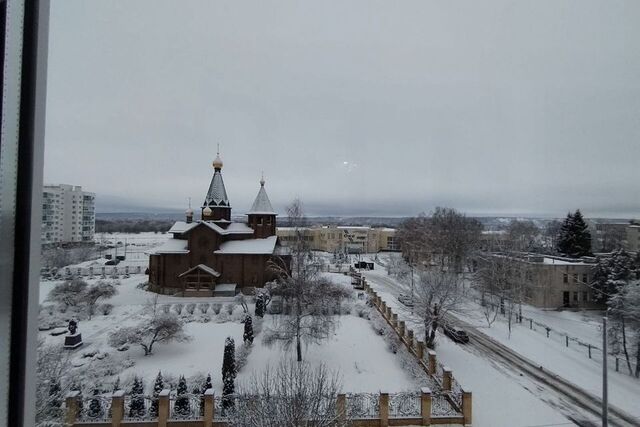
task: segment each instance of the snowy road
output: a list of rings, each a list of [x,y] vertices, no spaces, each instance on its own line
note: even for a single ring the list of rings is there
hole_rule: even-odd
[[[562,377],[541,369],[538,365],[509,348],[483,333],[473,326],[456,318],[450,319],[451,323],[463,325],[471,338],[471,343],[465,346],[467,351],[491,361],[493,365],[497,365],[512,373],[516,383],[565,415],[578,425],[587,426],[598,425],[593,422],[600,417],[601,401],[598,397],[573,384]],[[365,274],[370,283],[381,290],[383,299],[392,298],[391,305],[396,307],[400,317],[415,324],[420,324],[406,308],[399,304],[396,299],[399,293],[408,291],[405,286],[381,272],[377,271]],[[629,414],[615,407],[609,406],[609,421],[611,426],[640,426],[640,421]],[[521,379],[527,379],[527,383],[523,384]]]
[[[597,418],[601,417],[602,400],[597,397],[557,375],[544,370],[529,360],[489,337],[484,334],[471,325],[456,319],[457,324],[462,325],[470,337],[470,344],[488,357],[498,361],[506,367],[525,375],[548,393],[555,393],[562,404],[558,406],[561,410],[565,407],[571,409],[568,417],[579,425],[588,426],[595,425],[581,415],[585,410]],[[609,425],[622,427],[637,426],[640,422],[629,414],[609,404]]]

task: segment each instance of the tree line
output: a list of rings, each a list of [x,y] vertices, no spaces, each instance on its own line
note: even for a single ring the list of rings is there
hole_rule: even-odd
[[[95,226],[95,233],[111,233],[118,232],[129,233],[152,232],[167,232],[174,223],[174,220],[162,219],[120,219],[116,220],[96,219]]]

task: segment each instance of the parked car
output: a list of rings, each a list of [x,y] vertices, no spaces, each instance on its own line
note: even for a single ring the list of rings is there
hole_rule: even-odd
[[[449,337],[453,341],[464,344],[469,342],[469,337],[467,333],[463,330],[454,328],[445,324],[442,329],[445,335]]]
[[[412,307],[414,306],[413,299],[411,296],[404,294],[400,294],[398,297],[398,301],[404,305],[408,307]]]

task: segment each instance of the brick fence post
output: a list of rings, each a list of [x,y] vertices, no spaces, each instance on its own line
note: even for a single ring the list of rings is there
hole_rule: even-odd
[[[391,321],[392,325],[394,328],[397,327],[398,323],[398,318],[396,313],[393,313],[392,315],[392,319]]]
[[[424,350],[425,346],[423,341],[419,341],[419,339],[416,344],[416,350],[417,356],[420,361],[422,361],[424,357]]]
[[[436,352],[432,350],[428,350],[428,371],[430,375],[435,375],[436,371],[437,360],[436,359]]]
[[[379,400],[379,407],[380,427],[389,427],[389,393],[380,393]]]
[[[336,409],[338,420],[342,423],[346,422],[347,409],[346,406],[346,395],[344,394],[338,394],[337,397],[336,405]]]
[[[452,383],[452,370],[448,367],[444,366],[443,371],[442,390],[447,392],[451,391]]]
[[[404,338],[405,334],[405,321],[399,321],[398,330],[398,332],[401,338]]]
[[[205,390],[204,397],[204,427],[212,427],[213,423],[214,413],[214,389],[210,388]]]
[[[431,391],[428,387],[421,388],[421,410],[422,426],[431,426],[431,418],[432,396]]]
[[[170,390],[164,389],[159,393],[158,408],[158,427],[167,427],[167,421],[169,417],[169,400]]]
[[[75,424],[78,414],[79,406],[78,404],[80,393],[79,391],[70,391],[66,396],[66,426],[72,426]]]
[[[465,425],[472,425],[472,391],[464,390],[462,396],[462,409],[464,420]]]
[[[411,350],[414,346],[414,331],[410,329],[408,330],[407,331],[407,335],[408,345]]]
[[[120,427],[124,416],[124,390],[118,390],[112,393],[112,398],[111,409],[112,427]]]
[[[391,320],[393,316],[393,312],[391,308],[389,306],[387,310],[389,320]]]

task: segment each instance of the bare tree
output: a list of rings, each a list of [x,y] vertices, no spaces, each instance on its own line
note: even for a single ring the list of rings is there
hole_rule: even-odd
[[[337,395],[340,391],[341,386],[338,373],[329,371],[323,364],[313,368],[306,362],[301,363],[290,360],[282,360],[274,371],[268,366],[262,374],[254,374],[248,384],[241,386],[236,401],[236,409],[230,417],[230,427],[278,427],[282,426],[303,427],[312,425],[316,427],[346,427],[346,414],[339,413],[337,406]]]
[[[116,288],[110,283],[103,281],[99,281],[94,285],[87,288],[85,293],[82,299],[87,307],[89,318],[90,320],[94,313],[98,302],[100,300],[108,299],[112,297],[117,294]]]
[[[69,307],[76,307],[83,303],[88,285],[84,280],[76,278],[76,279],[66,281],[55,286],[50,292],[47,298],[47,300],[59,303]]]
[[[36,422],[39,423],[46,421],[57,421],[62,422],[64,397],[69,390],[69,381],[65,381],[64,377],[69,368],[70,353],[60,346],[46,345],[43,340],[38,343],[36,374],[37,379],[36,394]]]
[[[539,233],[539,229],[532,221],[524,220],[512,220],[507,229],[507,235],[510,250],[521,251],[525,252],[532,251],[535,247],[535,240]]]
[[[507,318],[509,330],[511,334],[513,320],[522,318],[522,305],[528,283],[532,280],[532,271],[526,258],[518,258],[513,255],[501,253],[499,254],[484,254],[478,257],[478,268],[475,279],[476,285],[481,294],[481,303],[485,317],[490,327],[499,312]]]
[[[555,254],[561,227],[562,229],[562,222],[555,220],[550,221],[545,225],[543,234],[545,239],[545,243],[544,245],[547,250]]]
[[[423,264],[437,262],[442,269],[449,268],[455,271],[460,271],[470,253],[478,247],[482,228],[480,222],[463,214],[451,208],[437,207],[433,213],[428,217],[423,214],[405,221],[399,226],[398,239],[405,259],[411,257],[411,263],[419,262]]]
[[[271,263],[271,268],[276,272],[279,278],[270,290],[272,296],[279,296],[283,298],[285,305],[285,314],[274,317],[273,327],[265,327],[263,341],[268,345],[280,342],[286,350],[295,344],[298,363],[302,361],[302,343],[319,343],[330,336],[339,322],[339,318],[333,314],[332,306],[338,305],[348,294],[347,289],[330,281],[319,277],[317,266],[309,262],[311,258],[309,246],[300,228],[304,221],[304,215],[301,202],[296,199],[287,209],[290,224],[294,229],[294,236],[289,245],[291,256],[291,266],[282,257]]]
[[[183,324],[176,315],[164,313],[164,311],[159,309],[156,296],[148,308],[149,316],[136,325],[129,327],[122,327],[113,332],[109,336],[109,344],[114,347],[119,347],[126,344],[138,344],[143,348],[145,356],[152,355],[153,347],[156,343],[165,343],[173,341],[182,342],[187,341],[191,338],[184,333]]]
[[[433,348],[435,344],[436,332],[439,326],[444,325],[444,320],[447,314],[459,308],[464,298],[464,290],[458,274],[438,269],[427,269],[420,272],[418,281],[415,286],[414,309],[414,313],[419,316],[424,327],[425,333],[425,343],[429,348]]]

